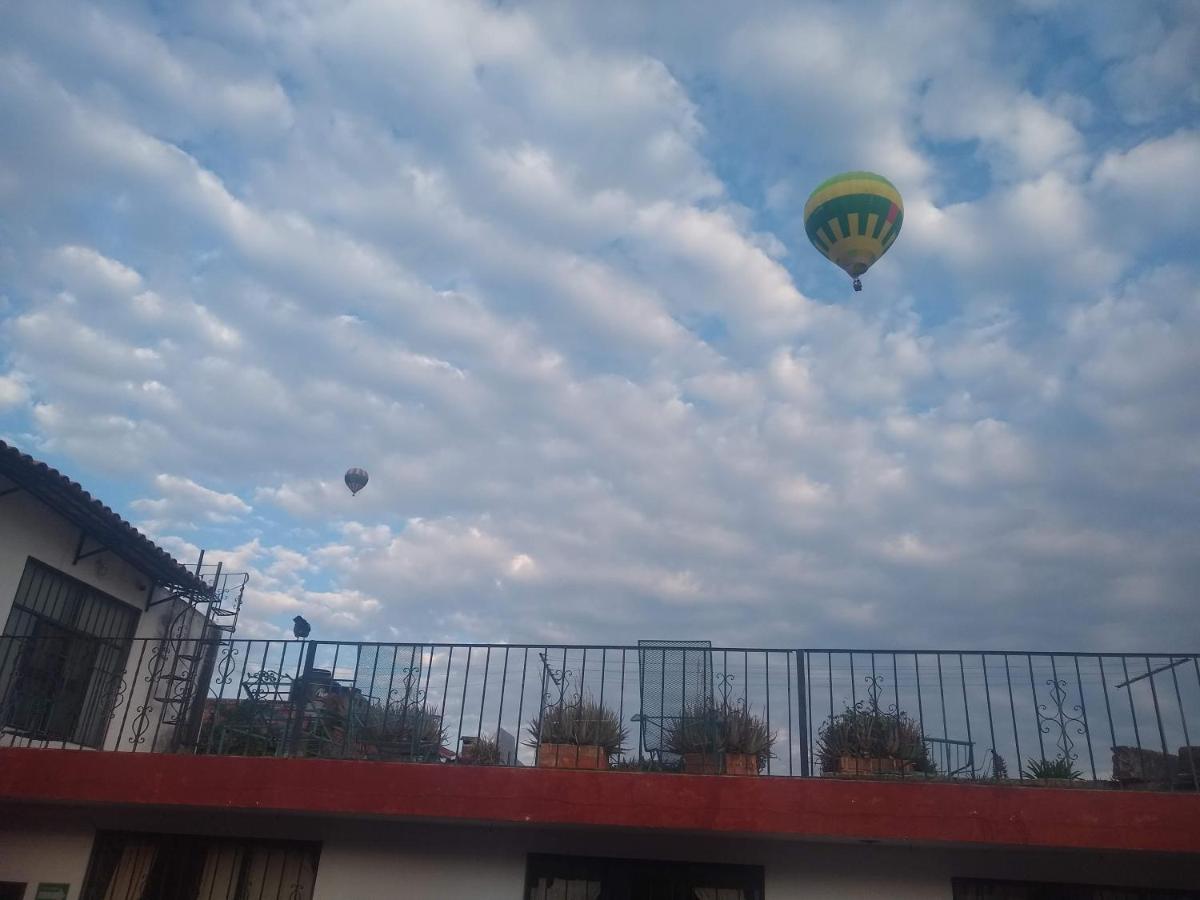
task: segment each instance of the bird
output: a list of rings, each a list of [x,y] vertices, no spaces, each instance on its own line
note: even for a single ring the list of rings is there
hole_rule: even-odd
[[[301,616],[298,615],[293,618],[293,632],[295,637],[299,639],[305,639],[311,634],[311,624]]]

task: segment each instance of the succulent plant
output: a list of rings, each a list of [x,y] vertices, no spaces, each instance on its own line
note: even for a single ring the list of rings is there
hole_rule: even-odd
[[[1025,777],[1032,779],[1047,779],[1078,780],[1082,778],[1082,774],[1073,768],[1073,764],[1071,760],[1064,757],[1059,757],[1052,760],[1042,759],[1038,760],[1030,759],[1023,773]]]
[[[609,757],[622,751],[627,737],[627,731],[613,711],[589,698],[582,698],[574,702],[564,702],[546,707],[541,714],[530,721],[527,726],[529,737],[528,745],[535,746],[540,743],[568,744],[603,747]]]
[[[918,724],[905,713],[883,710],[877,705],[858,703],[829,718],[820,730],[818,754],[824,772],[837,772],[841,756],[874,759],[887,758],[909,761],[914,771],[931,773],[936,769],[929,756]]]
[[[701,703],[686,707],[678,718],[673,719],[666,727],[665,747],[669,752],[681,755],[699,753],[704,754],[727,753],[749,754],[758,757],[761,767],[770,755],[777,734],[771,732],[766,722],[739,704],[717,705]]]

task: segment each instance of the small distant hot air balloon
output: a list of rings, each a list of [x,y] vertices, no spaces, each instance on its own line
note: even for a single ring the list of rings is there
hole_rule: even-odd
[[[890,247],[900,232],[903,220],[903,202],[900,194],[893,184],[882,176],[864,171],[851,171],[833,177],[821,183],[810,195],[804,210],[805,227],[808,238],[819,251],[851,276],[855,292],[862,289],[860,278]]]
[[[364,469],[356,467],[351,467],[345,474],[344,479],[345,483],[352,495],[356,495],[359,491],[365,487],[369,479],[368,473]]]

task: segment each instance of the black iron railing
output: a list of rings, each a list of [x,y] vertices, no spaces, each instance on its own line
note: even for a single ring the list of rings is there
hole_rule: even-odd
[[[111,751],[321,757],[524,765],[569,765],[803,776],[844,775],[1137,784],[1169,789],[1200,790],[1200,655],[1146,654],[713,648],[700,643],[643,642],[637,646],[405,644],[298,641],[139,639],[124,642],[124,663],[105,662],[86,636],[0,637],[0,746],[80,747]],[[589,740],[603,750],[582,752]]]

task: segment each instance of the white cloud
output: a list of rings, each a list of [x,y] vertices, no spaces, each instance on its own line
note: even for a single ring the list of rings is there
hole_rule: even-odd
[[[216,491],[198,484],[189,478],[162,473],[153,478],[153,485],[159,497],[137,499],[131,502],[130,507],[148,522],[147,527],[153,531],[160,532],[170,528],[193,528],[202,523],[219,524],[234,522],[249,514],[253,509],[235,494]]]
[[[1179,236],[1190,232],[1194,131],[1175,124],[1193,101],[1165,89],[1184,73],[1160,54],[1168,17],[1103,35],[1069,3],[1031,11],[1080,38],[1075,62],[1009,17],[923,0],[852,10],[821,3],[756,5],[393,3],[144,11],[57,4],[22,10],[0,43],[0,230],[2,424],[68,464],[76,460],[139,498],[128,507],[169,546],[193,558],[199,544],[252,576],[244,633],[282,637],[299,611],[326,637],[626,641],[671,628],[733,644],[1076,642],[1093,607],[1121,628],[1086,634],[1112,646],[1187,637],[1135,612],[1141,590],[1181,622],[1195,581],[1194,498],[1177,489],[1197,471],[1195,265]],[[906,230],[858,295],[807,246],[799,216],[809,189],[832,170],[872,166],[894,177],[906,196]],[[1142,105],[1160,132],[1125,129],[1102,85],[1127,65],[1157,74],[1120,112]],[[353,464],[371,471],[369,487],[351,498],[340,477]],[[1042,621],[1045,583],[1065,596],[1053,621]],[[51,27],[78,11],[76,34]]]
[[[1111,151],[1101,159],[1092,176],[1096,189],[1113,194],[1114,212],[1126,218],[1136,216],[1135,227],[1129,230],[1133,239],[1171,238],[1173,229],[1193,230],[1200,225],[1200,188],[1194,182],[1194,174],[1200,162],[1200,131],[1182,129],[1169,136],[1145,141],[1124,152]]]
[[[0,413],[23,405],[28,401],[29,397],[28,389],[21,378],[13,374],[0,375]]]

